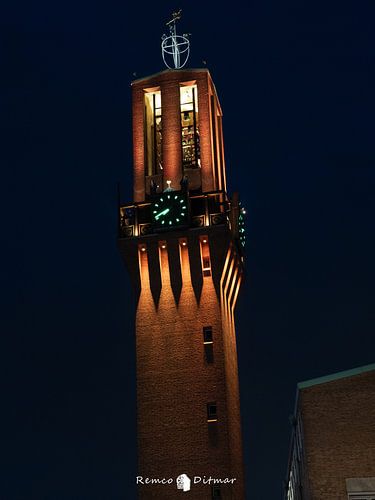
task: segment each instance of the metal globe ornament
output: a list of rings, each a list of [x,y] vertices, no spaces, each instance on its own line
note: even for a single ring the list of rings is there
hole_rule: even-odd
[[[181,8],[179,11],[172,14],[172,19],[165,24],[169,27],[170,35],[163,34],[161,46],[163,60],[166,66],[170,69],[182,69],[186,64],[190,54],[190,42],[188,36],[188,34],[178,35],[176,31],[176,21],[181,18]]]

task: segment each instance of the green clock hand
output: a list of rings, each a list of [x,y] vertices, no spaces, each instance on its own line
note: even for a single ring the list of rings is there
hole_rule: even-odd
[[[160,216],[161,217],[163,215],[167,214],[170,210],[171,209],[167,208],[165,209],[159,213],[155,215],[155,219],[158,220]]]

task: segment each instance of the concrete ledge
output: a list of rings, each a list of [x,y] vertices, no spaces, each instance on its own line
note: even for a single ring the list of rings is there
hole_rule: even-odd
[[[350,493],[373,494],[375,494],[375,477],[369,477],[367,478],[350,478],[346,479],[346,484],[347,492]]]

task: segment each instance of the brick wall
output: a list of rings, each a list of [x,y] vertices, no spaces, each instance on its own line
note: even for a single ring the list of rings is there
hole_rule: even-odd
[[[137,400],[139,475],[144,477],[174,478],[183,473],[191,477],[237,478],[233,486],[222,486],[222,499],[244,500],[243,468],[234,309],[241,279],[240,262],[232,247],[232,236],[228,227],[217,227],[172,232],[119,241],[120,250],[131,275],[138,300],[136,314]],[[224,162],[217,150],[216,176],[214,165],[214,147],[222,149],[222,140],[217,123],[214,137],[211,116],[221,115],[221,108],[208,70],[170,70],[133,82],[133,150],[134,202],[145,201],[144,114],[144,89],[161,89],[162,104],[163,187],[171,180],[173,189],[179,189],[182,175],[180,97],[179,85],[183,82],[196,82],[198,91],[199,127],[201,168],[190,172],[195,188],[201,187],[203,192],[216,190],[225,184]],[[175,499],[177,493],[175,481],[171,486],[145,486],[139,488],[140,498]],[[212,275],[203,277],[201,259],[201,235],[208,234]],[[208,363],[203,342],[203,329],[207,325],[213,329],[213,363]],[[201,484],[193,487],[186,497],[202,500],[211,498],[211,486]],[[208,402],[217,402],[218,422],[207,423],[207,406]],[[143,252],[137,248],[140,241],[147,250]],[[187,246],[182,247],[179,240],[184,236]],[[211,96],[214,96],[214,113],[211,112]],[[166,241],[166,249],[160,247],[160,240]]]
[[[319,384],[300,390],[299,406],[303,422],[306,466],[311,496],[311,500],[342,500],[347,499],[345,479],[359,477],[375,477],[375,370],[353,376]]]
[[[197,266],[191,267],[191,259],[194,249],[200,249],[200,232],[195,231],[187,240],[188,244],[184,248],[180,244],[181,233],[171,233],[142,239],[148,250],[139,254],[140,277],[141,287],[136,314],[138,453],[139,455],[139,475],[150,477],[175,477],[185,472],[191,479],[195,476],[211,476],[216,478],[237,477],[234,487],[222,487],[222,499],[240,500],[244,499],[241,433],[239,402],[236,347],[233,314],[237,288],[228,275],[225,284],[226,293],[218,294],[211,276],[205,277],[197,281]],[[170,486],[144,486],[139,489],[140,498],[176,499],[176,483]],[[203,326],[213,326],[214,363],[207,363],[203,341]],[[211,488],[207,485],[193,486],[188,497],[202,500],[211,498]],[[172,290],[170,271],[171,257],[175,268],[180,270],[182,283],[179,294]],[[207,402],[217,402],[218,423],[207,423]],[[133,252],[124,252],[133,262],[128,262],[128,267],[138,266],[138,259]],[[211,261],[221,262],[223,271],[222,248],[216,254],[211,252]],[[230,258],[233,271],[238,270],[238,263],[232,253]],[[160,290],[152,292],[150,283],[159,283]],[[161,250],[158,240],[166,241],[166,248]],[[194,280],[200,288],[198,295],[193,286]],[[137,244],[133,239],[128,245]]]
[[[135,81],[132,85],[133,119],[133,156],[134,198],[135,203],[145,200],[144,137],[144,89],[160,88],[161,92],[162,103],[163,169],[164,175],[163,188],[167,187],[166,180],[172,180],[172,189],[180,189],[180,181],[182,177],[180,106],[179,83],[196,81],[198,92],[199,123],[201,162],[201,178],[202,190],[206,192],[218,189],[218,182],[214,180],[213,165],[213,151],[214,143],[212,133],[210,102],[210,95],[215,95],[215,101],[218,109],[220,109],[215,90],[208,70],[167,70],[150,77]]]

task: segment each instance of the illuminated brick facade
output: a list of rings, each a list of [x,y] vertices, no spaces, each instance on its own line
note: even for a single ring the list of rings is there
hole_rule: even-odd
[[[226,190],[224,156],[221,123],[222,114],[215,88],[208,71],[204,69],[196,70],[165,71],[156,75],[135,81],[132,86],[133,104],[133,120],[134,202],[144,201],[148,185],[145,175],[144,140],[144,99],[145,89],[159,89],[161,93],[163,116],[163,151],[164,187],[167,179],[172,180],[172,188],[179,189],[183,170],[181,164],[181,138],[179,85],[183,82],[195,82],[198,90],[201,165],[199,176],[192,172],[191,187],[200,187],[204,193],[217,190]],[[201,186],[199,185],[198,176],[201,180]]]
[[[241,432],[234,310],[242,278],[242,251],[239,243],[237,222],[239,209],[237,198],[228,199],[225,189],[225,171],[221,122],[221,110],[209,72],[204,70],[169,70],[133,83],[134,199],[134,204],[120,206],[120,250],[132,278],[136,293],[137,408],[139,476],[153,478],[174,478],[171,485],[145,485],[139,487],[139,498],[175,499],[178,494],[175,478],[186,473],[192,481],[189,498],[200,500],[215,498],[244,500],[244,490]],[[190,210],[188,226],[158,232],[149,219],[154,198],[164,192],[170,183],[171,193],[182,190],[181,181],[185,175],[188,183],[187,192]],[[154,175],[147,175],[146,169],[145,92],[161,92],[162,166]],[[183,167],[184,142],[181,121],[187,119],[180,105],[181,84],[195,85],[197,117],[195,125],[199,138],[195,137],[195,166],[190,168]],[[236,479],[213,490],[213,484],[202,484],[204,476],[219,479]],[[195,475],[202,478],[200,484],[193,484]],[[153,194],[151,181],[156,184]]]
[[[305,382],[298,384],[298,391],[286,485],[285,500],[364,500],[375,499],[375,365],[369,365],[364,367]]]

